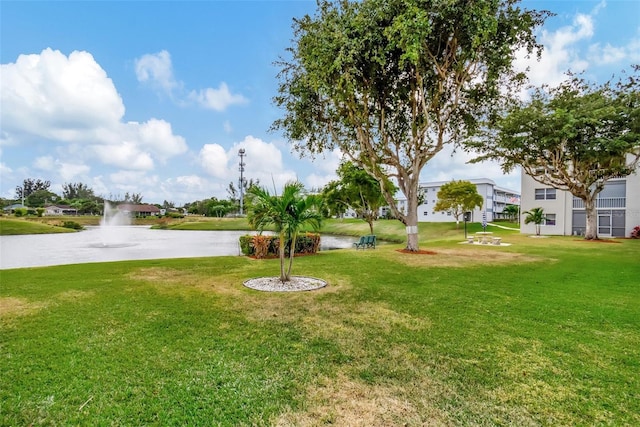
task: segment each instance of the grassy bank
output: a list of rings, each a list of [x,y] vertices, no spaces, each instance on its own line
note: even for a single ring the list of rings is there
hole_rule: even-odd
[[[461,245],[456,231],[449,237],[432,235],[420,244],[434,255],[399,254],[400,243],[365,251],[331,251],[295,260],[294,273],[319,277],[330,282],[324,290],[299,293],[263,293],[243,288],[242,280],[278,273],[278,261],[232,257],[126,262],[9,270],[2,271],[0,294],[0,425],[327,425],[640,425],[640,263],[640,241],[622,240],[612,243],[588,242],[567,237],[537,239],[507,233],[508,248]],[[399,232],[380,228],[380,232],[392,236]]]
[[[60,220],[60,225],[56,225],[31,221],[24,219],[0,218],[0,235],[13,235],[36,234],[43,234],[60,233],[73,232],[77,231],[67,228],[63,228]]]

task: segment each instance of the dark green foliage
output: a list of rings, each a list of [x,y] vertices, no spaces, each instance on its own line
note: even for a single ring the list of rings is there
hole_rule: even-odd
[[[77,230],[82,230],[83,228],[84,227],[80,224],[74,221],[64,221],[62,226],[65,228],[67,228]]]

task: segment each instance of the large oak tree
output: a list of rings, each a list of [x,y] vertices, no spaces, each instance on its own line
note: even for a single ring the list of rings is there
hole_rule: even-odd
[[[492,159],[500,161],[504,170],[510,172],[517,164],[536,181],[554,188],[567,191],[584,202],[586,217],[585,239],[597,239],[597,212],[596,199],[608,180],[629,175],[635,171],[640,159],[640,77],[636,66],[624,79],[615,81],[611,80],[601,85],[593,85],[578,77],[572,77],[556,87],[544,86],[535,90],[529,100],[519,102],[493,123],[482,138],[469,145],[485,154],[477,160]]]
[[[547,13],[519,9],[517,0],[365,0],[355,2],[345,1],[319,1],[317,15],[294,20],[294,43],[288,50],[290,57],[281,59],[277,64],[281,67],[279,92],[273,101],[285,111],[284,117],[274,122],[273,129],[282,130],[301,154],[314,156],[324,151],[338,148],[351,160],[378,180],[385,199],[396,217],[407,227],[407,250],[418,251],[417,212],[420,174],[424,166],[448,143],[455,143],[476,130],[478,120],[492,107],[500,96],[499,90],[523,78],[512,70],[512,64],[516,50],[539,51],[532,31],[545,20]],[[384,181],[391,177],[407,199],[407,211],[399,210],[394,194],[385,189]]]

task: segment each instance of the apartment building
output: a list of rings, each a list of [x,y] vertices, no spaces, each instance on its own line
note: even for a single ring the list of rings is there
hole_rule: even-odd
[[[497,186],[493,180],[485,178],[466,180],[476,185],[477,191],[483,198],[483,206],[472,211],[471,222],[482,222],[484,212],[488,222],[505,217],[503,213],[504,209],[507,205],[520,205],[520,195],[517,191]],[[420,189],[424,195],[424,202],[418,208],[418,222],[455,222],[455,217],[449,212],[437,212],[433,210],[438,200],[437,195],[440,187],[451,181],[439,181],[435,182],[430,182],[420,183]],[[406,200],[400,198],[398,201],[399,209],[406,213]]]
[[[543,208],[547,220],[541,225],[541,234],[550,235],[584,235],[586,226],[586,214],[583,201],[567,191],[559,190],[540,184],[530,176],[523,172],[521,183],[521,208],[523,212],[538,207]],[[640,165],[635,173],[623,178],[613,179],[607,182],[603,191],[598,195],[596,203],[597,211],[597,224],[599,237],[628,237],[634,227],[640,225]],[[521,232],[527,234],[535,234],[535,224],[525,224],[522,220],[521,227]]]

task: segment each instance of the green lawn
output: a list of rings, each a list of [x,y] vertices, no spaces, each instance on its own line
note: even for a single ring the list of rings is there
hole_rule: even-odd
[[[613,243],[588,242],[568,237],[534,239],[506,230],[492,230],[513,246],[501,247],[461,245],[463,231],[435,224],[421,225],[422,247],[436,254],[411,256],[397,252],[403,244],[386,244],[373,251],[339,250],[296,259],[293,273],[323,278],[330,286],[318,291],[295,293],[263,293],[242,287],[243,279],[278,274],[278,261],[229,257],[123,262],[0,271],[0,425],[369,425],[519,425],[640,425],[640,240],[617,240]],[[325,225],[342,234],[368,234],[365,222],[339,221]],[[375,234],[403,240],[401,224],[378,222]]]
[[[0,235],[12,235],[35,234],[47,234],[56,233],[77,232],[75,230],[45,223],[31,221],[26,219],[8,218],[0,218]],[[63,221],[59,221],[61,225]]]

